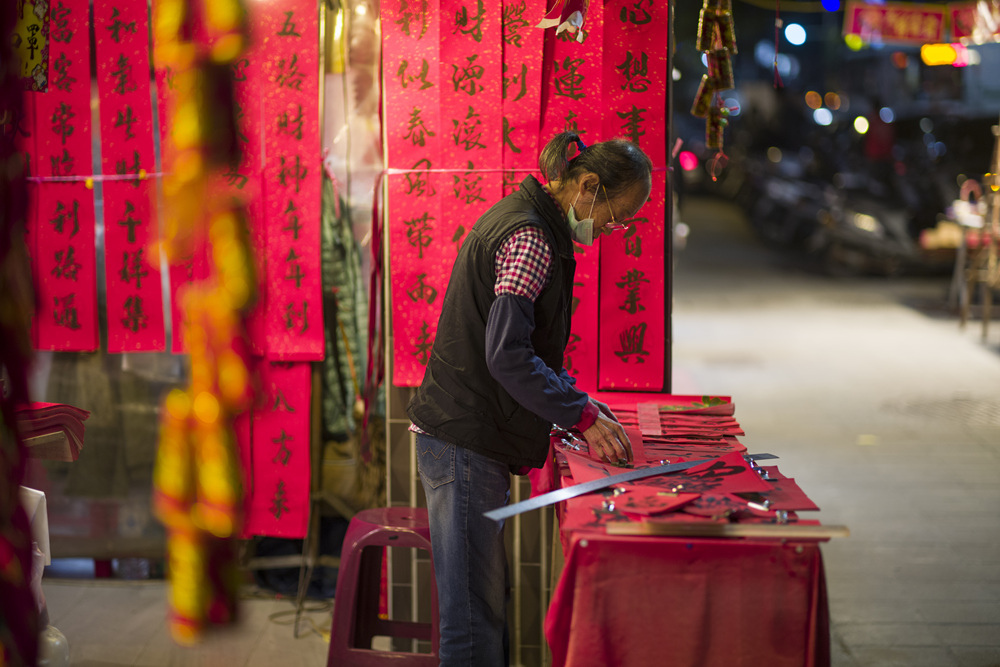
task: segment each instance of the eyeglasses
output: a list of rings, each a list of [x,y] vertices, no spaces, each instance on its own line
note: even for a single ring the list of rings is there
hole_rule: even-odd
[[[631,225],[631,221],[622,222],[618,222],[615,217],[611,204],[604,185],[602,183],[601,187],[606,199],[611,217],[611,222],[606,224],[604,227],[610,231],[620,231],[627,230]]]

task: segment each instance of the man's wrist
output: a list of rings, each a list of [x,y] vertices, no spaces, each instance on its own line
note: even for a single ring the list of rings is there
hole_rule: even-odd
[[[580,419],[574,427],[577,430],[582,433],[591,427],[597,420],[600,413],[598,407],[592,402],[588,400]]]

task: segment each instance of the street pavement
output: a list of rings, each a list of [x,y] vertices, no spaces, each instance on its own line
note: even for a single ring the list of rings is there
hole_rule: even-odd
[[[740,209],[722,200],[687,198],[680,215],[691,231],[687,247],[676,253],[673,325],[673,394],[704,393],[732,395],[749,451],[775,453],[781,472],[794,478],[822,510],[804,516],[850,527],[851,535],[823,545],[830,601],[833,667],[1000,666],[1000,318],[983,341],[978,320],[963,331],[946,307],[948,276],[833,278],[808,269],[756,241]]]

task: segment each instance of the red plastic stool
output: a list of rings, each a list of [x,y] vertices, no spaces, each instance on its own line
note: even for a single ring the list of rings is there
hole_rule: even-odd
[[[337,582],[327,667],[365,667],[389,664],[394,666],[437,667],[439,641],[438,620],[438,605],[427,513],[425,508],[392,507],[363,510],[351,519],[343,544]],[[431,623],[408,622],[380,619],[378,615],[383,547],[405,547],[425,549],[431,557]],[[372,650],[372,640],[376,635],[432,641],[432,654]]]

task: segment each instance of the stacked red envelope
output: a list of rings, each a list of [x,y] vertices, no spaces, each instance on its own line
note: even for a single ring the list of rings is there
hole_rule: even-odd
[[[17,421],[21,436],[28,448],[29,457],[70,462],[76,461],[83,446],[85,428],[83,423],[90,415],[89,411],[65,404],[34,402],[17,408]]]

